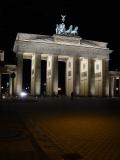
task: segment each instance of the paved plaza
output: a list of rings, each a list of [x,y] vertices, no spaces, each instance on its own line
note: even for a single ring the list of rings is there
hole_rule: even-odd
[[[71,99],[67,97],[57,97],[53,98],[49,97],[43,97],[38,99],[17,101],[15,100],[12,101],[10,100],[2,102],[0,121],[0,159],[3,160],[29,159],[32,160],[42,159],[61,160],[77,160],[116,160],[120,159],[120,130],[119,126],[120,120],[120,98],[75,98]]]

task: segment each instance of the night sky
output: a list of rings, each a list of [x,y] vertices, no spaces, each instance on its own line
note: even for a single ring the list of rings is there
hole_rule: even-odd
[[[108,3],[104,1],[86,1],[66,0],[48,1],[46,0],[42,1],[18,0],[12,0],[8,1],[4,0],[2,3],[0,0],[0,49],[5,50],[5,59],[6,63],[15,63],[15,55],[12,51],[17,32],[32,33],[44,34],[53,35],[55,32],[55,28],[57,23],[61,23],[61,14],[67,15],[65,23],[67,28],[71,24],[79,26],[79,34],[82,38],[87,39],[101,41],[109,42],[108,48],[114,50],[110,57],[110,69],[112,70],[119,69],[120,71],[120,66],[119,62],[120,58],[120,39],[119,41],[120,33],[120,26],[119,21],[120,23],[119,12],[120,12],[119,5],[113,1]]]

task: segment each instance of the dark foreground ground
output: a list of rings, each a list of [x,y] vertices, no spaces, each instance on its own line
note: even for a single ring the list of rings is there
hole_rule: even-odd
[[[57,160],[116,160],[120,159],[120,106],[120,98],[114,98],[111,99],[107,98],[74,98],[72,101],[70,98],[62,97],[64,98],[57,97],[59,98],[42,98],[34,100],[9,100],[1,102],[0,107],[1,108],[0,113],[0,160],[46,160],[48,159]]]

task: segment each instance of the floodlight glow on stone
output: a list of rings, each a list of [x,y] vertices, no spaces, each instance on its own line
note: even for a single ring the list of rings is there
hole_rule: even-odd
[[[22,97],[26,97],[27,95],[27,93],[25,92],[21,92],[20,95]]]

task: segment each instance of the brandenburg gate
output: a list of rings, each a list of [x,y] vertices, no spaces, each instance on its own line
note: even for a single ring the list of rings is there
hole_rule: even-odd
[[[58,93],[58,61],[63,61],[66,63],[65,80],[65,84],[66,96],[70,96],[72,92],[77,96],[109,96],[109,55],[112,51],[107,48],[107,43],[99,42],[97,41],[85,40],[78,36],[78,26],[74,27],[71,24],[68,30],[65,27],[64,20],[65,22],[65,16],[62,16],[62,23],[56,25],[56,32],[53,36],[32,34],[18,33],[15,42],[14,47],[14,51],[17,56],[17,60],[16,81],[15,79],[16,85],[16,94],[18,94],[22,91],[23,69],[23,59],[31,59],[31,95],[35,96],[39,96],[41,92],[41,60],[47,60],[46,83],[46,94],[50,96],[54,94],[57,95]]]

